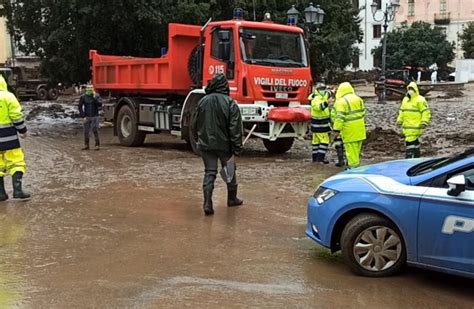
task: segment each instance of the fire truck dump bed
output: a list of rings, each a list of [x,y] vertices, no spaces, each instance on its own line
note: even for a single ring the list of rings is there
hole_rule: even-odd
[[[169,24],[168,52],[160,58],[144,58],[123,56],[101,55],[95,50],[89,51],[89,57],[92,62],[92,81],[95,89],[99,91],[109,91],[114,94],[127,95],[153,95],[176,94],[184,95],[188,93],[192,85],[188,70],[188,61],[194,48],[199,44],[200,27],[198,26],[179,24]]]

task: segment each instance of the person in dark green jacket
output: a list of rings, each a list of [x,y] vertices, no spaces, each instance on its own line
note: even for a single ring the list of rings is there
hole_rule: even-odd
[[[218,167],[218,159],[223,167],[230,158],[237,156],[242,152],[242,135],[243,133],[241,116],[239,108],[234,100],[229,97],[229,86],[226,77],[222,74],[218,74],[209,82],[205,90],[207,95],[199,101],[192,123],[192,131],[203,159],[205,170],[203,185],[204,203],[203,207],[205,215],[211,215],[214,213],[212,201],[212,195]],[[243,201],[237,198],[237,182],[235,174],[231,182],[227,184],[228,194],[228,206],[230,207],[243,205]]]

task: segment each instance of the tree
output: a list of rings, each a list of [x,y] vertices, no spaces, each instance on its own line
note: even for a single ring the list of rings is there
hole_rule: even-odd
[[[474,22],[470,22],[467,26],[459,36],[461,40],[462,50],[463,48],[464,54],[464,58],[474,58]]]
[[[308,2],[301,0],[280,1],[276,0],[236,0],[232,1],[224,0],[142,0],[138,1],[124,0],[70,0],[66,1],[50,0],[0,0],[0,16],[7,16],[7,25],[21,51],[36,54],[42,58],[42,72],[52,80],[65,83],[84,82],[90,80],[90,66],[87,53],[91,49],[97,49],[99,53],[148,57],[159,57],[161,48],[167,46],[167,26],[169,22],[177,22],[202,25],[210,16],[215,20],[232,19],[233,7],[243,7],[247,19],[253,20],[255,10],[256,20],[262,20],[265,13],[270,12],[275,22],[286,24],[286,11],[295,3],[302,14]],[[352,52],[351,47],[362,35],[351,4],[349,0],[321,0],[321,6],[327,14],[320,32],[309,37],[313,76],[319,77],[323,72],[344,68],[351,62]]]
[[[42,58],[42,72],[53,81],[59,81],[68,83],[89,81],[90,77],[90,66],[87,53],[91,49],[97,49],[100,53],[110,54],[152,57],[160,56],[160,46],[167,46],[167,24],[174,21],[200,24],[207,19],[207,13],[209,9],[208,1],[195,1],[189,0],[171,1],[167,0],[163,1],[96,0],[72,0],[68,1],[46,0],[19,0],[14,2],[7,0],[0,0],[3,5],[0,15],[7,16],[7,25],[9,32],[13,34],[19,50],[23,52],[36,54]],[[175,12],[181,13],[176,17]]]
[[[446,67],[448,63],[454,59],[454,43],[448,42],[446,35],[440,27],[432,27],[429,23],[423,22],[416,22],[409,26],[405,25],[391,32],[387,32],[387,56],[386,60],[387,68],[400,68],[404,66],[423,67],[427,67],[434,63],[441,67]],[[380,60],[382,54],[382,45],[374,49],[373,52]]]

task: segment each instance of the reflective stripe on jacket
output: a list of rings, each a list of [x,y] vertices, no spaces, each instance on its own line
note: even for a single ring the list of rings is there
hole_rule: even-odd
[[[334,108],[336,113],[333,130],[340,133],[344,143],[362,141],[366,139],[365,114],[365,106],[363,100],[355,94],[353,89],[350,83],[346,82],[339,85],[336,95],[336,100]]]
[[[428,126],[431,120],[431,113],[425,98],[419,94],[419,90],[416,83],[412,82],[408,85],[407,89],[412,88],[415,92],[415,94],[409,98],[408,96],[405,96],[400,107],[399,114],[397,120],[397,124],[401,125],[403,132],[404,136],[421,136],[423,131],[421,127],[423,125]]]
[[[21,147],[18,137],[17,132],[22,133],[26,133],[27,130],[20,104],[16,98],[15,95],[7,91],[7,84],[1,75],[0,78],[0,151],[4,151]]]
[[[329,93],[326,92],[325,95],[321,95],[318,91],[313,92],[308,98],[311,102],[311,131],[314,133],[323,133],[331,131],[330,122],[330,110],[328,105]]]

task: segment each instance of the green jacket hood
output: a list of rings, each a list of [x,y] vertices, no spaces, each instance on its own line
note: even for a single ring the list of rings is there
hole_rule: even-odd
[[[0,75],[0,91],[8,91],[7,84],[2,75]]]
[[[409,89],[410,88],[414,89],[415,93],[418,95],[420,94],[419,91],[417,84],[414,82],[410,82],[408,86],[407,87],[407,92]]]
[[[349,82],[343,82],[345,83],[341,83],[338,88],[336,94],[336,99],[338,99],[348,94],[354,94],[354,90],[352,86]]]

